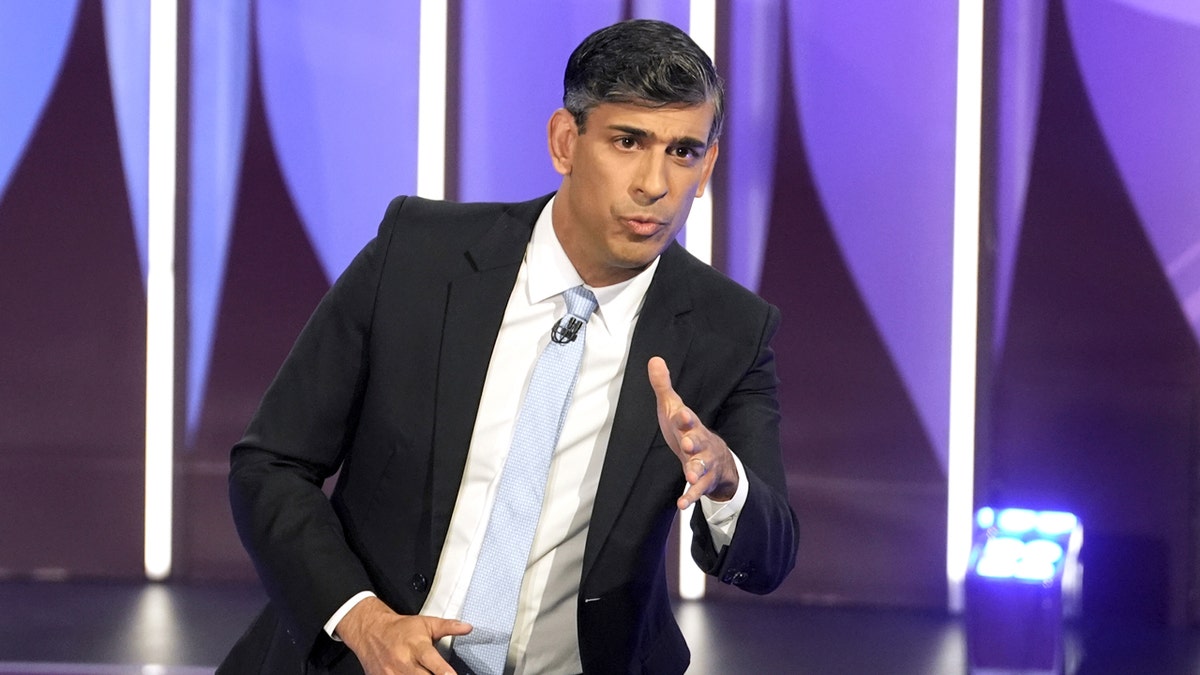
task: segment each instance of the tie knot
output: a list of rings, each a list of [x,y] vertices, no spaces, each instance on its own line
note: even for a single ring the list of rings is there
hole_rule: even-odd
[[[566,301],[568,313],[580,319],[586,323],[596,308],[598,303],[593,293],[582,286],[577,286],[564,291],[563,295]]]

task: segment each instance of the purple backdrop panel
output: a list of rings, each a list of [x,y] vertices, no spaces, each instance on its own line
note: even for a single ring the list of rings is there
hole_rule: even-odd
[[[996,216],[997,244],[995,278],[995,313],[993,354],[998,357],[1004,338],[1015,263],[1024,212],[1040,102],[1045,36],[1046,0],[1030,0],[1026,2],[1009,2],[1000,4],[1000,40],[998,60],[999,94],[997,98]]]
[[[150,8],[144,0],[106,0],[103,4],[107,51],[119,139],[137,250],[144,284],[146,279],[148,230],[149,74]]]
[[[1130,196],[1196,336],[1200,339],[1200,151],[1200,21],[1200,4],[1192,0],[1140,0],[1136,2],[1081,2],[1070,0],[1066,3],[1068,21],[1084,82],[1103,133]]]
[[[771,215],[781,88],[782,8],[779,0],[732,3],[728,29],[730,57],[724,69],[727,82],[727,124],[721,148],[721,161],[724,165],[726,191],[722,200],[726,229],[726,271],[733,279],[756,291],[760,284],[764,254]]]
[[[1171,21],[1200,27],[1200,4],[1192,0],[1108,0],[1112,3],[1122,5],[1150,16],[1154,16]]]
[[[993,502],[1071,509],[1088,525],[1086,605],[1092,618],[1117,617],[1127,625],[1187,625],[1189,588],[1194,585],[1194,532],[1190,524],[1197,446],[1195,393],[1200,390],[1200,346],[1183,313],[1140,209],[1097,94],[1096,80],[1089,80],[1090,42],[1099,35],[1082,33],[1068,3],[1050,1],[1045,24],[1045,51],[1039,117],[1003,351],[992,376],[989,458],[980,468],[980,485]],[[1106,63],[1122,81],[1105,79],[1105,95],[1119,91],[1154,120],[1157,92],[1146,91],[1135,79],[1146,76],[1135,63],[1144,57],[1154,63],[1156,47],[1127,38],[1139,35],[1150,16],[1133,13],[1105,20],[1106,34],[1126,56],[1126,63]],[[1084,11],[1123,10],[1107,1],[1088,6]],[[1139,145],[1161,147],[1148,128]],[[1171,66],[1186,69],[1194,61]]]
[[[0,2],[0,101],[4,101],[0,108],[0,198],[4,194],[13,171],[34,131],[60,69],[78,6],[78,0],[59,0],[40,2]]]
[[[691,4],[690,0],[632,0],[632,14],[631,18],[656,19],[668,22],[685,31],[690,30],[690,16]]]
[[[503,3],[492,0],[464,0],[461,6],[460,49],[460,94],[458,156],[448,160],[458,162],[458,188],[456,197],[463,200],[521,200],[556,190],[560,179],[550,163],[547,149],[546,124],[552,112],[561,106],[563,68],[572,50],[588,34],[621,18],[620,0],[537,0],[519,3]]]
[[[419,5],[417,1],[378,0],[345,4],[313,0],[299,0],[290,3],[266,2],[256,4],[257,33],[262,84],[271,134],[288,188],[328,278],[336,278],[377,229],[381,215],[391,197],[416,190]]]
[[[250,56],[250,10],[248,4],[237,0],[215,0],[192,3],[191,26],[189,185],[189,338],[187,392],[187,434],[189,446],[194,437],[207,384],[219,300],[224,281],[233,213],[240,176],[245,125]]]
[[[848,265],[920,415],[944,469],[947,450],[955,106],[956,6],[952,3],[892,3],[881,0],[852,4],[830,1],[795,0],[789,4],[793,74],[802,129],[818,191]]]
[[[6,480],[0,500],[0,567],[17,576],[43,571],[82,576],[127,577],[141,574],[145,382],[145,296],[124,175],[100,2],[86,2],[51,15],[9,9],[43,7],[42,3],[0,3],[0,82],[18,85],[16,102],[0,98],[0,134],[19,155],[0,200],[0,392],[0,473]],[[7,80],[9,65],[39,71],[36,77]],[[55,23],[64,16],[75,20],[72,26]],[[31,50],[11,55],[9,45]],[[8,24],[16,18],[29,19],[29,24]]]

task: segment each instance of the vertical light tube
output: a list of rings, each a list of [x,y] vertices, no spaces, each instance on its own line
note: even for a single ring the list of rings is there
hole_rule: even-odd
[[[975,442],[980,203],[984,18],[983,0],[960,0],[958,4],[957,81],[951,351],[950,416],[948,459],[947,552],[948,608],[954,613],[962,612],[964,603],[964,584],[971,547]]]
[[[702,197],[694,200],[687,223],[685,244],[685,248],[701,261],[711,265],[712,259],[712,245],[713,205],[711,184]]]
[[[712,244],[713,206],[711,185],[703,197],[696,200],[689,215],[685,241],[687,250],[703,262],[712,263]],[[689,35],[716,63],[716,0],[691,0],[689,14]]]
[[[175,281],[174,258],[175,248],[177,89],[177,0],[156,0],[150,4],[149,99],[149,153],[147,305],[144,561],[145,575],[152,580],[161,580],[170,575],[172,563],[173,471],[175,400],[174,386],[175,358]]]
[[[417,170],[417,195],[432,199],[443,199],[445,191],[446,101],[447,57],[447,31],[448,17],[446,0],[422,0],[420,6],[420,25],[418,109]]]
[[[679,526],[679,594],[682,599],[689,600],[703,599],[706,591],[706,575],[692,561],[690,551],[692,540],[692,533],[689,525],[695,504],[681,514]],[[713,212],[711,184],[704,196],[694,201],[688,220],[686,235],[686,248],[702,262],[712,263],[712,236]],[[691,0],[689,19],[690,37],[716,62],[716,0]]]

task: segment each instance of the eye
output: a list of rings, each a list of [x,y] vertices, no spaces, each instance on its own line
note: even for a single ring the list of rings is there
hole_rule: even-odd
[[[639,145],[637,140],[630,136],[621,136],[616,139],[615,142],[618,147],[625,150],[629,150],[636,149]]]
[[[698,159],[701,155],[698,149],[690,146],[674,146],[668,149],[668,152],[673,158],[689,162]]]

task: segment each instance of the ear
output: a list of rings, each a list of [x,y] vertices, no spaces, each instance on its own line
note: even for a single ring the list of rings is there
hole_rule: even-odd
[[[717,158],[719,154],[719,142],[715,141],[707,150],[703,162],[703,172],[695,194],[697,198],[702,197],[705,191],[710,178]]]
[[[549,120],[547,127],[549,153],[555,169],[558,173],[565,176],[570,174],[571,170],[574,147],[579,134],[573,115],[564,108],[559,108],[554,112]]]

